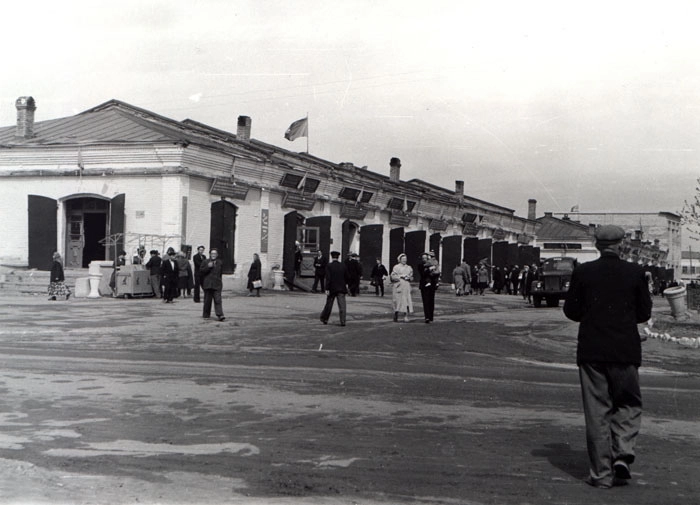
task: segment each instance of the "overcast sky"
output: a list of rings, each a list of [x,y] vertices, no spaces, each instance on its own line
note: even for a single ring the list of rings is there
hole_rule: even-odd
[[[235,133],[238,114],[252,116],[252,137],[296,151],[306,150],[306,139],[289,142],[282,137],[290,123],[309,114],[310,153],[334,162],[352,162],[388,176],[388,160],[395,155],[402,159],[401,179],[419,178],[452,190],[456,179],[465,181],[465,194],[514,209],[526,217],[528,197],[538,199],[538,214],[567,211],[576,204],[583,211],[680,211],[685,199],[693,198],[700,171],[700,10],[691,2],[444,1],[328,0],[215,0],[3,2],[0,38],[4,52],[0,76],[0,125],[15,124],[14,99],[29,94],[37,101],[36,121],[68,116],[115,98],[177,120],[191,118]]]

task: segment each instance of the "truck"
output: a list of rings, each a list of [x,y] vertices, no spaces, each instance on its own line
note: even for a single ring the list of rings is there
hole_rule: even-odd
[[[565,297],[570,285],[571,277],[574,270],[578,264],[576,258],[563,256],[548,258],[544,260],[537,279],[532,282],[531,287],[531,294],[534,308],[540,308],[544,298],[548,307],[558,307],[559,301]]]

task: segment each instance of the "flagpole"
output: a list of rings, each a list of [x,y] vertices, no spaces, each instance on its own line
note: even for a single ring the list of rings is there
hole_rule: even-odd
[[[309,114],[307,110],[307,117],[306,115],[307,123],[307,136],[306,134],[307,142],[307,147],[306,154],[309,154],[309,132],[308,134],[309,126]]]

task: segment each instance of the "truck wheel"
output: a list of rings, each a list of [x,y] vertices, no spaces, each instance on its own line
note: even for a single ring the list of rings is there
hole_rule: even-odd
[[[559,303],[559,299],[555,297],[547,297],[546,300],[547,307],[558,307]]]
[[[542,298],[539,296],[533,296],[533,305],[536,309],[537,308],[541,307],[542,302]]]

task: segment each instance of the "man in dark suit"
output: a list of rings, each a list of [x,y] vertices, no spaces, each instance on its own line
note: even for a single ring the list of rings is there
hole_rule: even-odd
[[[596,246],[601,254],[600,259],[583,264],[574,270],[564,307],[564,313],[570,319],[579,322],[577,356],[585,419],[590,471],[586,483],[602,489],[625,484],[631,478],[630,465],[635,459],[635,442],[641,425],[642,401],[637,368],[641,365],[641,341],[637,325],[650,319],[652,304],[643,269],[639,266],[619,259],[619,249],[626,232],[618,226],[606,225],[595,229]]]
[[[332,260],[328,265],[326,269],[326,288],[327,300],[320,316],[320,319],[323,324],[327,324],[329,318],[333,307],[334,300],[337,300],[339,311],[340,326],[345,326],[346,322],[346,295],[348,292],[347,286],[349,279],[348,272],[346,266],[339,261],[340,252],[332,250],[331,255]]]
[[[325,278],[326,268],[328,264],[328,261],[321,250],[319,250],[317,256],[314,260],[314,267],[315,275],[314,282],[312,288],[312,292],[314,293],[318,292],[317,288],[320,282],[320,290],[325,292]]]
[[[223,313],[221,293],[223,285],[222,280],[222,270],[223,264],[218,258],[218,249],[210,249],[210,259],[202,262],[200,269],[200,274],[202,277],[202,285],[204,292],[203,317],[205,319],[210,318],[212,300],[214,301],[215,313],[219,321],[226,320]]]
[[[201,274],[200,270],[202,262],[206,260],[206,256],[204,253],[205,248],[201,244],[197,249],[197,254],[193,255],[194,269],[194,292],[193,299],[194,303],[200,303]]]
[[[169,248],[161,264],[161,282],[164,288],[163,293],[164,303],[173,303],[173,299],[177,293],[179,271],[177,263],[175,260],[175,252],[173,248]]]

